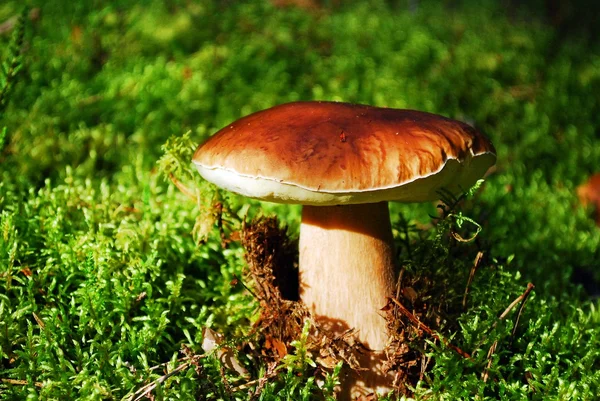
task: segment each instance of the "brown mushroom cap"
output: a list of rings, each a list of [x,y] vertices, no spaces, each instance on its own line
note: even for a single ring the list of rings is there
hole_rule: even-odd
[[[295,102],[281,105],[246,116],[220,130],[196,150],[193,161],[204,178],[226,189],[246,196],[275,202],[323,205],[370,203],[385,201],[419,202],[439,199],[439,190],[443,188],[455,193],[469,189],[496,161],[495,149],[487,138],[467,124],[429,113],[333,102]]]

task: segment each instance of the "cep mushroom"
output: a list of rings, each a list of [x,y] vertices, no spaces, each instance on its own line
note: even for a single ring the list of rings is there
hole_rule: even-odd
[[[496,161],[495,149],[488,139],[469,125],[430,113],[334,102],[296,102],[281,105],[246,116],[220,130],[196,150],[193,161],[201,175],[207,180],[230,191],[260,200],[303,205],[299,244],[300,296],[317,320],[338,334],[352,327],[359,341],[372,352],[362,357],[361,364],[367,371],[346,378],[342,398],[389,390],[393,378],[381,372],[382,353],[389,338],[385,321],[379,312],[395,287],[394,247],[387,201],[420,202],[437,200],[442,188],[455,194],[470,188]]]

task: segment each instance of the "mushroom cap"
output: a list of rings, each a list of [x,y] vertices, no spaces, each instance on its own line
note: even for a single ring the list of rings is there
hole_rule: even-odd
[[[246,116],[225,127],[197,148],[192,160],[201,175],[207,180],[225,189],[250,197],[274,202],[319,205],[373,203],[383,201],[420,202],[440,199],[439,192],[442,188],[456,194],[469,189],[496,161],[495,148],[486,137],[467,124],[430,113],[335,102],[295,102],[281,105]]]

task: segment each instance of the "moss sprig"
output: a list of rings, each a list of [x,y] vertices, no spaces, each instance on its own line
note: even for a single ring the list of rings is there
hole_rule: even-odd
[[[17,20],[8,46],[8,50],[6,58],[0,65],[0,119],[9,101],[10,92],[17,80],[17,78],[23,67],[23,63],[24,57],[22,52],[23,48],[25,29],[28,12],[28,8],[24,7]]]

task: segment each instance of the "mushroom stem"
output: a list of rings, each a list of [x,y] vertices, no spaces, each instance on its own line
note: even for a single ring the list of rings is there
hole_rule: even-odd
[[[357,330],[357,339],[372,350],[383,350],[388,339],[386,323],[379,310],[386,305],[386,298],[392,294],[394,283],[393,242],[387,201],[382,203],[334,206],[304,206],[300,234],[300,252],[299,261],[301,298],[313,313],[318,321],[338,334],[352,327]]]
[[[320,324],[335,334],[340,334],[351,328],[356,329],[356,339],[372,351],[356,355],[361,368],[360,372],[346,371],[343,376],[340,400],[347,400],[374,392],[386,392],[390,390],[394,377],[382,372],[382,363],[385,359],[383,352],[389,337],[385,320],[380,314],[380,309],[386,305],[386,298],[392,294],[395,275],[393,259],[393,241],[387,201],[382,203],[333,206],[304,206],[300,231],[300,254],[299,259],[300,281],[300,296]]]

